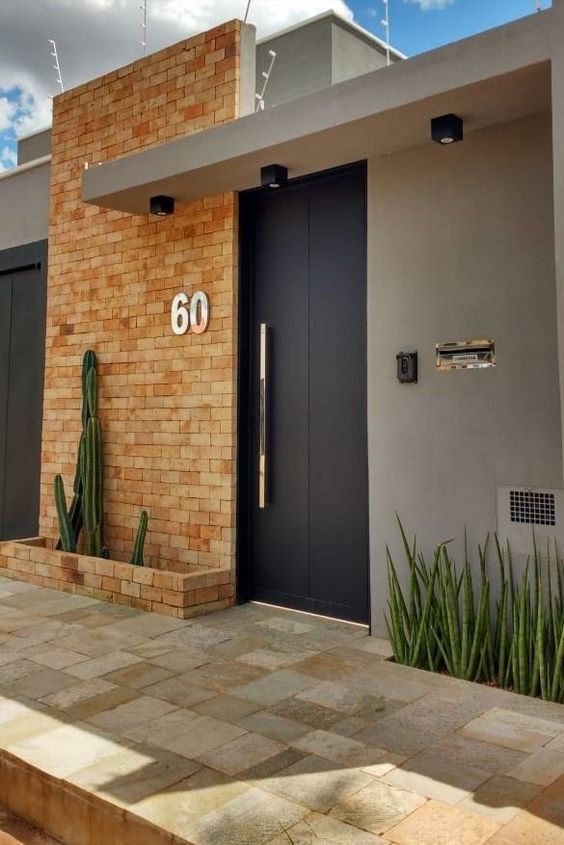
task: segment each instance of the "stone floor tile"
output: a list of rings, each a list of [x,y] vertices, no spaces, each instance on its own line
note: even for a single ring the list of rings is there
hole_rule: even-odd
[[[386,832],[386,838],[398,845],[456,845],[482,845],[490,840],[501,825],[495,821],[437,801],[430,801]]]
[[[216,657],[221,657],[225,659],[235,659],[245,654],[256,651],[267,645],[269,641],[265,636],[248,636],[242,635],[213,646],[209,650]]]
[[[249,732],[199,756],[197,761],[211,768],[216,769],[232,776],[242,771],[247,770],[284,751],[286,746],[255,733]]]
[[[352,795],[375,780],[362,771],[340,766],[324,759],[310,755],[280,771],[273,776],[260,781],[261,788],[283,796],[290,800],[299,802],[312,809],[322,813],[328,812],[334,805]]]
[[[149,645],[132,649],[130,651],[143,657],[148,661],[173,673],[184,673],[209,663],[213,660],[213,656],[200,649],[193,648],[176,647],[169,644],[163,644],[153,639],[150,644],[153,653],[143,653],[149,649]]]
[[[144,642],[145,638],[136,634],[131,634],[115,629],[113,625],[107,625],[96,630],[95,637],[88,631],[82,631],[59,639],[57,645],[93,657],[99,657],[114,652],[119,649],[123,651],[132,646],[139,645]]]
[[[557,751],[564,754],[564,732],[546,744],[545,748],[552,751]]]
[[[367,746],[350,738],[327,731],[321,730],[315,730],[295,739],[290,743],[295,747],[303,751],[346,766],[355,767],[366,767],[371,765],[387,753],[383,750]]]
[[[526,782],[545,786],[549,785],[558,778],[564,775],[564,753],[546,748],[539,749],[534,752],[524,761],[508,772],[509,776]]]
[[[129,810],[136,815],[180,837],[185,837],[199,819],[223,808],[225,804],[250,790],[249,786],[222,773],[203,767],[188,778],[176,783],[171,787],[160,791],[130,806]]]
[[[355,734],[355,740],[407,757],[411,757],[433,745],[437,744],[441,738],[437,735],[428,731],[424,731],[410,725],[408,721],[401,720],[401,710],[399,715],[394,715],[378,721]]]
[[[88,722],[102,729],[119,735],[127,731],[144,724],[157,724],[161,718],[176,709],[175,705],[163,700],[143,695],[132,701],[120,705],[112,709],[101,712],[89,718]]]
[[[84,661],[88,659],[86,655],[63,648],[51,648],[36,654],[29,655],[28,659],[43,666],[56,670],[60,670]]]
[[[458,805],[462,809],[490,817],[499,822],[507,823],[540,792],[541,786],[516,780],[512,777],[496,775],[481,786]]]
[[[310,845],[315,842],[319,845],[383,845],[384,840],[380,837],[326,816],[311,812],[309,815],[267,844],[270,845]]]
[[[105,676],[105,680],[134,689],[141,689],[154,683],[165,680],[171,677],[174,673],[162,667],[153,664],[147,661],[143,661],[114,671],[109,673]]]
[[[36,663],[20,658],[19,653],[16,659],[0,667],[0,688],[5,689],[10,685],[19,680],[27,677],[41,671],[41,667]]]
[[[35,700],[52,693],[58,692],[76,684],[76,680],[65,673],[50,669],[41,669],[33,673],[10,684],[5,687],[6,691],[11,695],[20,696],[22,695]]]
[[[22,710],[21,714],[9,721],[2,722],[0,733],[0,748],[7,748],[34,737],[42,733],[52,731],[61,726],[61,718],[55,718],[47,713],[43,712],[39,712],[34,709],[30,708],[26,712]]]
[[[94,764],[104,758],[116,755],[123,749],[123,740],[94,730],[91,726],[80,723],[72,725],[63,725],[28,738],[10,746],[8,750],[13,754],[34,766],[56,777],[64,778],[81,769]]]
[[[281,717],[296,721],[298,724],[302,724],[313,728],[328,729],[343,716],[341,713],[313,703],[304,701],[297,698],[290,698],[281,701],[274,705],[268,708],[269,712]]]
[[[481,766],[478,759],[472,766],[467,762],[461,763],[439,747],[434,746],[411,758],[384,778],[385,781],[417,792],[430,798],[435,798],[446,803],[456,803],[461,800],[491,778],[493,773]]]
[[[299,649],[294,646],[290,646],[283,643],[273,643],[260,649],[246,653],[236,658],[238,662],[272,671],[299,663],[303,661],[304,657],[314,655],[314,651],[303,649]]]
[[[347,663],[344,659],[340,660],[329,652],[322,653],[314,653],[310,656],[303,656],[300,662],[295,663],[293,668],[303,674],[308,675],[321,681],[332,681],[336,678],[342,679],[346,672],[359,668],[352,663]]]
[[[179,647],[184,647],[196,649],[204,649],[232,639],[235,635],[228,631],[223,631],[201,623],[193,623],[187,627],[164,634],[154,638],[155,641]]]
[[[564,845],[564,831],[562,827],[554,824],[525,811],[521,811],[509,822],[488,840],[488,845]]]
[[[547,787],[526,807],[528,811],[549,822],[560,827],[564,832],[564,775]]]
[[[73,685],[69,687],[59,691],[45,695],[40,699],[41,702],[53,708],[62,710],[70,707],[73,705],[98,695],[103,695],[119,688],[116,685],[104,679],[95,679],[87,681],[79,682],[75,680]]]
[[[216,696],[216,692],[194,684],[192,677],[191,672],[186,672],[171,677],[165,680],[149,685],[142,690],[145,694],[166,700],[180,707],[185,707],[189,708]]]
[[[241,727],[258,733],[277,741],[288,744],[310,732],[310,727],[296,721],[278,716],[268,711],[262,710],[242,719],[238,723]]]
[[[464,736],[522,751],[530,752],[544,745],[557,735],[561,729],[557,723],[551,722],[500,708],[493,708],[464,726],[458,733]]]
[[[116,686],[115,689],[90,696],[63,708],[65,716],[74,720],[86,720],[95,715],[132,701],[138,698],[140,693],[129,688]],[[102,679],[96,679],[99,684]]]
[[[439,695],[432,693],[402,707],[398,716],[420,730],[429,730],[436,734],[444,736],[459,729],[476,718],[477,714],[482,712],[481,708],[476,711],[476,707],[469,704],[468,707],[463,699],[457,696],[453,698],[444,698]]]
[[[258,667],[239,663],[235,661],[215,660],[186,673],[186,677],[195,685],[213,690],[217,693],[225,692],[237,687],[250,683],[265,677],[266,671]]]
[[[238,724],[242,727],[246,727],[242,722],[247,717],[261,709],[259,704],[245,699],[241,699],[228,694],[221,694],[193,706],[192,709],[201,714],[211,716],[233,724]],[[255,730],[251,727],[246,729]]]
[[[103,676],[118,669],[141,662],[141,658],[133,654],[120,650],[90,659],[70,667],[64,670],[66,673],[82,680],[86,680]]]
[[[333,681],[323,681],[297,695],[299,699],[315,703],[342,713],[352,715],[368,706],[373,697],[369,697],[365,694],[349,687],[344,683],[340,683]]]
[[[141,614],[137,614],[112,624],[112,631],[121,632],[125,634],[135,635],[147,639],[167,633],[171,631],[182,629],[187,627],[191,624],[190,620],[181,620],[154,613],[145,613]]]
[[[268,794],[257,788],[253,788],[228,802],[219,809],[202,817],[188,828],[188,836],[195,845],[225,845],[225,834],[229,830],[229,845],[263,845],[285,829],[292,826],[306,814],[307,810],[302,806],[281,797]]]
[[[285,634],[296,634],[300,635],[314,630],[314,625],[310,622],[301,620],[285,614],[286,615],[274,616],[267,619],[263,619],[255,623],[255,628],[260,629],[265,629],[274,630],[277,635],[280,631]]]
[[[440,752],[445,753],[465,766],[478,766],[494,773],[505,774],[528,757],[526,753],[473,739],[458,734],[454,734],[441,740],[437,747]]]
[[[123,807],[138,802],[187,778],[200,769],[198,764],[184,757],[153,747],[137,746],[133,748],[128,748],[113,756],[107,757],[91,766],[78,770],[68,778],[70,782],[86,791],[95,793]]]
[[[141,724],[124,731],[123,736],[135,743],[145,743],[174,751],[175,738],[189,730],[189,723],[199,715],[193,711],[188,709],[177,708],[160,718],[157,724],[153,723]]]
[[[238,773],[238,779],[251,783],[253,782],[258,786],[262,786],[261,781],[267,781],[282,770],[287,768],[302,760],[308,755],[294,748],[288,748],[273,756],[272,756],[255,765]]]
[[[406,758],[390,752],[384,752],[381,757],[378,758],[376,762],[368,766],[363,766],[362,770],[374,777],[381,778],[396,768],[406,762]]]
[[[234,688],[230,691],[238,697],[246,698],[257,702],[267,707],[277,703],[315,684],[314,680],[291,670],[279,670],[258,680]]]
[[[418,699],[432,690],[430,684],[425,684],[407,679],[400,674],[392,675],[387,672],[378,673],[377,669],[378,663],[369,674],[364,670],[355,672],[347,676],[347,683],[352,687],[361,691],[399,701],[409,702]]]
[[[378,780],[373,780],[371,784],[349,796],[341,799],[337,802],[331,811],[330,816],[356,827],[377,834],[381,834],[421,806],[426,802],[425,798],[412,792],[397,788]]]
[[[182,729],[177,729],[174,734],[170,733],[167,726],[163,732],[159,723],[152,735],[148,737],[148,741],[181,755],[194,759],[244,734],[244,730],[236,726],[208,716],[197,715]],[[127,735],[131,737],[132,733],[128,731]]]
[[[370,636],[357,641],[352,647],[386,659],[389,659],[393,657],[393,650],[389,640],[374,636]]]

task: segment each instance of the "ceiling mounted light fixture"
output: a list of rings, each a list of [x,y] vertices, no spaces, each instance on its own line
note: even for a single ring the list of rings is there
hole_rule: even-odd
[[[462,141],[464,137],[463,128],[463,119],[454,114],[450,113],[436,117],[431,120],[431,136],[433,141],[442,145],[446,145]]]
[[[261,168],[261,187],[277,188],[287,183],[288,179],[288,169],[285,167],[277,164],[273,164]]]
[[[166,195],[158,195],[150,198],[150,213],[162,217],[168,216],[174,212],[174,198]]]

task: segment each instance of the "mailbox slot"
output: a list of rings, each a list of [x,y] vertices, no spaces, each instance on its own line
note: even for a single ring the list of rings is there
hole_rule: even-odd
[[[494,340],[484,339],[440,343],[436,343],[436,365],[438,370],[474,369],[492,367],[496,365]]]

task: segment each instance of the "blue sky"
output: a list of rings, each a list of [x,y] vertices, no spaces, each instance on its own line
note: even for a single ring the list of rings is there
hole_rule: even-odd
[[[129,62],[139,55],[141,0],[0,0],[0,172],[15,165],[16,138],[42,128],[50,122],[51,96],[58,92],[47,39],[56,38],[65,86],[69,88]],[[407,55],[413,55],[536,12],[537,0],[389,0],[392,44]],[[243,16],[248,0],[149,0],[148,49],[153,52],[190,34],[207,29],[224,20]],[[347,16],[353,14],[356,22],[383,38],[384,30],[380,23],[384,8],[381,0],[252,0],[250,21],[256,25],[259,37],[320,13],[330,7]],[[551,0],[542,0],[543,9],[551,6]]]
[[[409,0],[389,0],[391,40],[395,47],[410,56],[500,25],[535,12],[537,0],[449,0]],[[378,23],[383,6],[381,0],[348,0],[357,22],[383,37],[384,30]],[[544,0],[543,7],[548,8],[552,2]],[[373,13],[376,8],[379,14],[377,18]]]

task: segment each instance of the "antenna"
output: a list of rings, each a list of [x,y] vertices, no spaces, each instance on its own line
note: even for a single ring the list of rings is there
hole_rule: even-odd
[[[379,23],[384,27],[386,35],[386,60],[388,67],[391,63],[390,48],[390,31],[389,8],[389,0],[381,0],[384,6],[384,16]]]
[[[142,30],[142,39],[140,42],[142,49],[142,53],[144,57],[146,55],[147,41],[147,8],[148,0],[143,0],[143,1],[139,8],[142,12],[142,22],[140,23],[140,27]]]
[[[57,74],[56,82],[60,87],[62,93],[64,93],[64,89],[61,72],[55,40],[51,39],[48,39],[48,42],[52,47],[50,54],[53,58],[54,56],[55,64],[51,66],[56,70]]]
[[[250,8],[252,0],[248,0],[245,14],[244,19],[244,23],[248,22],[247,21]]]
[[[262,71],[263,83],[262,88],[260,93],[254,94],[257,101],[256,112],[264,110],[265,105],[264,101],[264,97],[276,58],[277,54],[274,50],[269,50],[270,62],[268,70]]]

